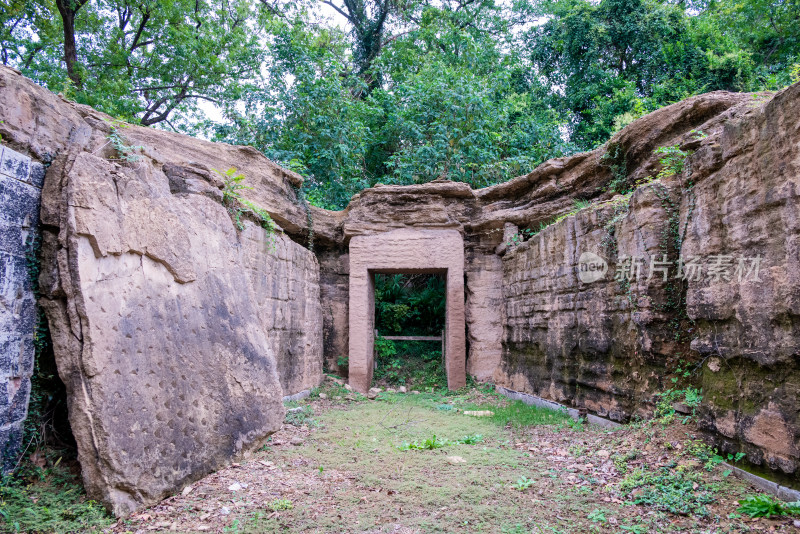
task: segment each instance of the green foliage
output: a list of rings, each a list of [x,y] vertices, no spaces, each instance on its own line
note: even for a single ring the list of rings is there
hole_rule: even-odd
[[[535,64],[557,90],[551,93],[551,100],[556,108],[573,114],[571,140],[584,150],[606,141],[611,134],[645,113],[695,94],[718,89],[741,91],[778,88],[790,82],[791,67],[800,53],[800,29],[789,20],[798,13],[794,3],[770,4],[764,0],[673,3],[654,0],[556,0],[548,2],[520,2],[520,9],[527,14],[548,17],[544,24],[534,25],[526,34],[528,49]]]
[[[402,2],[355,0],[342,3],[338,20],[320,18],[315,2],[280,0],[141,1],[97,0],[66,2],[74,11],[75,60],[66,58],[65,23],[54,1],[4,0],[0,14],[0,60],[54,91],[130,122],[161,126],[252,147],[306,177],[301,201],[329,209],[343,209],[353,194],[377,184],[415,184],[443,178],[483,187],[526,173],[544,160],[597,146],[640,116],[689,96],[713,90],[777,90],[800,78],[800,32],[797,3],[729,0],[674,2],[659,0],[521,0],[504,4],[489,0],[462,2]],[[614,174],[611,191],[629,193],[624,156],[609,150],[606,160]],[[113,139],[121,158],[126,158],[124,139]],[[215,121],[204,117],[209,106],[215,107]],[[313,220],[310,225],[309,248],[313,248]]]
[[[692,387],[688,387],[684,389],[676,389],[672,388],[663,393],[655,394],[656,404],[654,415],[658,418],[668,418],[674,416],[675,412],[674,403],[681,402],[693,410],[700,406],[702,399],[702,395],[700,390]]]
[[[240,232],[245,229],[242,216],[247,214],[256,219],[261,227],[265,229],[269,248],[274,251],[277,241],[275,235],[276,229],[275,224],[268,212],[243,197],[241,192],[252,188],[244,184],[245,176],[232,167],[223,172],[213,169],[223,180],[224,184],[223,191],[223,204],[229,212],[236,227]]]
[[[690,153],[682,150],[676,145],[674,146],[665,146],[657,148],[654,152],[663,156],[659,160],[661,168],[655,179],[660,179],[681,174],[683,171],[686,159]]]
[[[301,426],[315,423],[313,418],[314,414],[313,409],[309,406],[304,406],[299,410],[292,410],[294,411],[287,410],[284,423],[296,426]]]
[[[385,275],[377,274],[375,278],[376,326],[380,333],[388,335],[439,335],[444,327],[445,297],[445,286],[444,277],[437,275]]]
[[[440,342],[419,342],[415,341],[407,342],[384,340],[385,344],[380,345],[377,352],[377,368],[374,375],[376,380],[384,381],[389,385],[406,385],[420,389],[438,388],[443,387],[447,384],[444,368],[442,364],[441,346]],[[393,347],[391,349],[381,348],[387,346]]]
[[[478,434],[464,436],[462,439],[456,440],[440,439],[435,435],[422,441],[404,442],[396,448],[401,451],[416,450],[432,450],[448,446],[461,445],[474,445],[483,442],[483,436]]]
[[[189,129],[197,122],[198,102],[202,100],[215,102],[234,101],[257,79],[264,52],[261,43],[265,36],[257,8],[250,0],[196,2],[191,0],[128,2],[124,0],[95,0],[71,3],[77,10],[74,23],[77,62],[73,79],[68,76],[65,63],[64,26],[55,1],[27,2],[7,0],[0,11],[0,55],[3,63],[15,66],[27,76],[56,92],[116,117],[146,125],[161,124]]]
[[[87,498],[79,479],[70,467],[64,464],[61,457],[48,454],[43,456],[48,467],[41,467],[30,464],[26,464],[12,476],[4,476],[0,482],[0,515],[8,531],[25,532],[42,532],[63,533],[99,531],[111,524],[113,520],[101,505]]]
[[[520,476],[517,480],[512,486],[512,488],[518,491],[524,491],[534,485],[535,481],[524,476]]]
[[[274,512],[280,511],[284,511],[293,509],[293,504],[291,500],[287,499],[276,499],[268,504],[267,508]]]
[[[560,128],[564,121],[544,100],[548,87],[532,72],[529,61],[509,48],[509,24],[491,2],[481,1],[457,10],[427,2],[397,6],[390,15],[407,26],[407,30],[385,40],[366,64],[354,52],[362,49],[359,28],[348,34],[342,30],[311,23],[302,9],[292,10],[290,16],[272,19],[268,26],[270,59],[266,78],[259,88],[243,96],[244,105],[230,106],[225,112],[232,122],[213,125],[215,139],[251,145],[306,176],[306,196],[311,204],[330,209],[341,209],[353,194],[376,183],[395,184],[422,183],[441,178],[466,182],[478,187],[504,181],[511,176],[524,173],[549,157],[571,153],[573,147],[563,139]]]
[[[445,302],[445,285],[442,277],[433,275],[379,275],[375,279],[375,297],[376,329],[383,335],[404,335],[439,336],[444,328]],[[375,341],[377,367],[374,378],[392,385],[413,384],[417,388],[439,387],[447,383],[442,363],[441,343],[425,341],[391,341],[379,336]]]
[[[472,435],[468,435],[463,437],[462,439],[458,440],[458,443],[472,445],[479,443],[483,441],[483,436],[480,434],[474,434]]]
[[[749,497],[739,502],[740,506],[736,511],[754,518],[757,517],[771,518],[792,515],[800,515],[800,502],[786,503],[777,499],[769,495],[761,494]]]
[[[571,416],[566,422],[566,425],[571,429],[577,431],[582,431],[586,430],[586,418],[580,417],[574,420]]]
[[[135,162],[141,158],[133,152],[145,148],[140,146],[132,146],[128,145],[126,140],[119,131],[129,126],[122,121],[116,119],[112,121],[107,121],[111,132],[106,137],[116,152],[120,160],[128,162]]]
[[[599,509],[595,509],[587,515],[587,519],[593,522],[604,523],[607,521],[606,515],[606,511]]]
[[[502,427],[509,426],[515,428],[523,428],[528,426],[565,424],[573,420],[565,410],[555,410],[526,404],[521,401],[510,401],[499,405],[495,404],[468,405],[462,409],[473,411],[491,411],[494,415],[486,418]]]
[[[629,495],[635,504],[642,504],[651,506],[658,510],[684,515],[691,514],[703,517],[708,515],[707,505],[716,501],[714,488],[706,484],[698,474],[679,469],[674,470],[664,467],[655,472],[649,472],[641,469],[637,469],[630,473],[620,484],[620,491],[625,495]]]
[[[439,439],[434,434],[433,436],[422,441],[405,442],[398,446],[398,450],[404,451],[415,450],[432,450],[445,447],[451,443],[447,440]]]
[[[640,456],[641,452],[637,449],[633,449],[623,454],[618,454],[613,456],[612,460],[616,468],[619,473],[627,473],[628,469],[628,462],[636,459]]]

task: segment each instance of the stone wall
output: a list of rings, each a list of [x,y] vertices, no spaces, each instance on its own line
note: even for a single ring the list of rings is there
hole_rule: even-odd
[[[266,335],[272,353],[276,358],[278,374],[284,396],[292,395],[318,386],[322,380],[322,354],[323,338],[319,275],[319,265],[313,253],[298,245],[283,234],[279,234],[273,239],[266,239],[263,230],[254,228],[259,231],[247,231],[242,233],[242,255],[241,266],[249,274],[251,300],[257,309],[261,329]]]
[[[27,415],[28,402],[34,365],[34,336],[37,323],[36,301],[31,280],[31,267],[29,257],[35,253],[39,219],[39,205],[44,169],[42,165],[32,162],[31,158],[13,150],[9,146],[0,145],[0,450],[2,454],[0,467],[3,471],[13,468],[16,462],[16,453],[21,443],[24,421]]]
[[[121,516],[158,500],[259,445],[283,423],[282,397],[319,385],[322,378],[322,324],[318,261],[307,248],[309,214],[295,193],[302,180],[249,148],[212,143],[153,129],[113,124],[111,118],[84,106],[66,102],[8,69],[0,67],[0,130],[4,143],[48,165],[42,196],[41,306],[47,314],[58,371],[67,389],[69,414],[87,492]],[[223,203],[224,177],[217,171],[231,168],[245,175],[248,200],[266,209],[281,226],[270,234],[246,214],[238,227]],[[29,310],[26,323],[12,326],[12,333],[25,343],[24,358],[12,372],[21,384],[15,398],[25,400],[32,361],[30,343],[33,327]],[[38,208],[35,197],[16,192],[9,196],[29,213],[35,226]],[[114,129],[131,148],[119,153],[108,140]],[[19,227],[1,245],[21,248]],[[33,303],[28,293],[25,300],[14,301],[13,314]],[[26,277],[4,278],[3,284],[20,288]],[[25,412],[23,406],[2,412],[17,418]],[[330,239],[321,227],[320,239]]]
[[[616,420],[650,414],[657,394],[674,387],[701,386],[703,399],[699,409],[701,427],[723,452],[745,452],[750,463],[797,480],[800,457],[800,412],[797,399],[800,383],[797,360],[800,355],[800,239],[800,122],[800,84],[775,95],[759,95],[731,108],[689,134],[670,142],[691,153],[680,175],[640,187],[629,200],[619,197],[589,208],[550,226],[523,244],[508,251],[502,260],[505,322],[502,363],[495,377],[501,385],[588,409]],[[581,254],[594,252],[608,262],[607,276],[587,284],[580,279]],[[615,274],[630,273],[627,258],[642,258],[642,279],[614,280]],[[679,259],[689,264],[693,257],[701,269],[687,267],[677,279]],[[669,268],[666,282],[660,269],[648,281],[651,266]],[[627,172],[643,174],[641,167],[634,166]]]

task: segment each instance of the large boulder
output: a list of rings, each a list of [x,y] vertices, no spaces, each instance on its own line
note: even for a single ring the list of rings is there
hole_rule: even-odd
[[[284,412],[276,361],[251,292],[243,253],[252,249],[241,242],[256,241],[264,243],[263,261],[268,261],[266,232],[249,221],[240,237],[224,207],[205,195],[170,193],[167,177],[149,166],[127,168],[81,151],[68,163],[51,167],[45,190],[45,223],[58,229],[44,233],[43,305],[49,320],[59,372],[67,387],[71,426],[76,439],[85,483],[89,495],[106,503],[117,516],[158,500],[195,479],[225,464],[238,454],[258,444],[280,427]]]

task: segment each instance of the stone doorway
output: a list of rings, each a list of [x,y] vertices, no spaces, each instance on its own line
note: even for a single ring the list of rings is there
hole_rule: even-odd
[[[398,229],[383,233],[355,236],[350,240],[349,249],[350,274],[349,281],[349,383],[357,392],[366,393],[372,381],[374,364],[374,342],[375,312],[374,273],[392,274],[443,273],[446,282],[445,341],[445,369],[449,389],[458,389],[466,384],[465,308],[464,303],[464,247],[462,235],[457,230]]]

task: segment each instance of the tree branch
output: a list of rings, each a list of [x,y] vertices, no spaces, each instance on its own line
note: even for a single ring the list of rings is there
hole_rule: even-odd
[[[133,51],[140,46],[146,46],[144,43],[140,45],[138,42],[151,15],[149,7],[146,7],[142,15],[142,19],[139,25],[135,36],[129,51]]]

